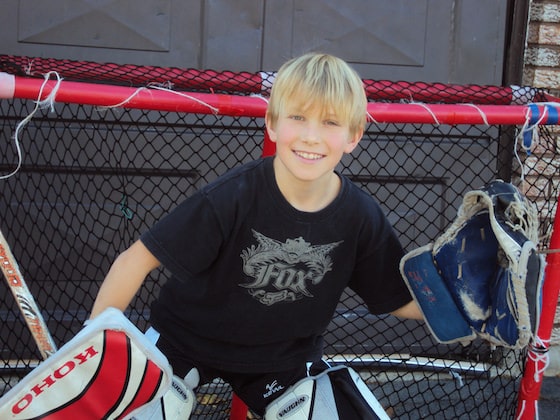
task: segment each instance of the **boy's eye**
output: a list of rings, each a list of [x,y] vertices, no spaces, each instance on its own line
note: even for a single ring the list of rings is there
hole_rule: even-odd
[[[301,121],[305,118],[303,116],[295,114],[291,114],[289,118],[297,121]]]
[[[341,125],[337,122],[339,121],[333,120],[327,120],[326,122],[325,120],[325,124],[331,126],[338,126]]]

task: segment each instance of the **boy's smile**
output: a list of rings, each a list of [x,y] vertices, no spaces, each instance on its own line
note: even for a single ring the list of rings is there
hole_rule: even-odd
[[[312,160],[316,160],[320,159],[324,157],[324,155],[315,154],[307,152],[299,151],[294,151],[294,153],[304,159]]]

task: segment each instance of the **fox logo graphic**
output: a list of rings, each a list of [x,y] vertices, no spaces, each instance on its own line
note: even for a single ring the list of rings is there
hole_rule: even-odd
[[[330,244],[313,246],[301,237],[294,239],[287,239],[285,243],[269,238],[253,230],[253,234],[258,242],[257,246],[252,246],[241,253],[244,272],[254,280],[248,283],[239,285],[248,289],[250,294],[261,303],[269,306],[279,302],[295,301],[307,297],[314,297],[307,287],[311,285],[317,285],[322,281],[325,274],[331,270],[332,260],[328,254],[343,241]]]

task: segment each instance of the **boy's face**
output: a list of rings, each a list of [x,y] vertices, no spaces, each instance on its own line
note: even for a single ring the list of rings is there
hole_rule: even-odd
[[[344,154],[352,151],[359,141],[363,133],[352,134],[348,123],[343,120],[332,109],[325,113],[320,107],[303,107],[288,105],[278,116],[277,121],[273,124],[267,115],[267,129],[271,140],[276,143],[276,156],[293,177],[302,181],[314,181],[332,173]]]

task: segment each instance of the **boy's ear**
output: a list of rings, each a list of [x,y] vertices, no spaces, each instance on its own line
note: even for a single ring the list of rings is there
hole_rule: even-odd
[[[349,138],[349,141],[345,149],[345,153],[351,153],[355,148],[356,147],[363,136],[364,130],[359,130],[359,131],[355,133],[352,137]]]
[[[273,124],[271,119],[268,113],[266,113],[265,116],[265,124],[269,139],[273,142],[276,142],[276,133],[273,127]]]

